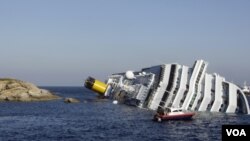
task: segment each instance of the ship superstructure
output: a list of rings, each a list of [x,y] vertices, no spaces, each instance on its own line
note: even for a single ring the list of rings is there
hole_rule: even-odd
[[[106,97],[117,100],[123,103],[143,108],[147,108],[152,110],[156,110],[161,107],[166,107],[181,108],[186,110],[199,111],[224,112],[225,113],[237,113],[248,114],[250,113],[248,101],[244,93],[241,88],[234,84],[225,80],[225,78],[215,73],[211,74],[206,73],[208,63],[202,60],[197,60],[192,67],[176,64],[166,64],[144,68],[140,71],[137,72],[129,71],[122,73],[114,74],[109,77],[106,84],[89,77],[85,83],[85,87],[92,89],[97,92],[102,94]]]
[[[247,86],[246,82],[244,82],[243,93],[244,91],[245,95],[250,96],[250,87]]]

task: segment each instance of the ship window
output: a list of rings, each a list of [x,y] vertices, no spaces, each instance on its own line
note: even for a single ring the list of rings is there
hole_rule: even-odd
[[[248,112],[246,102],[244,99],[242,92],[239,90],[237,90],[237,107],[239,107],[237,111],[237,113],[242,113],[247,114]]]

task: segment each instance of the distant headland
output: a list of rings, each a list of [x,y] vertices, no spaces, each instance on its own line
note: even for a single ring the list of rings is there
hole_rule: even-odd
[[[43,89],[38,88],[37,86],[31,83],[22,81],[20,80],[9,78],[0,78],[0,101],[19,101],[23,102],[34,101],[45,101],[50,100],[59,99],[60,97],[53,94],[50,91]]]

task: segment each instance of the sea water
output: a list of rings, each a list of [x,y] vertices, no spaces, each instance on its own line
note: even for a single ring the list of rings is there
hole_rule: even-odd
[[[229,124],[250,124],[250,115],[242,115],[202,112],[198,112],[196,116],[192,120],[184,121],[167,121],[159,123],[152,120],[154,112],[146,109],[142,109],[121,104],[113,104],[113,100],[102,99],[98,99],[97,95],[82,87],[45,87],[45,88],[62,97],[71,97],[79,99],[81,103],[64,104],[63,99],[43,102],[28,102],[24,103],[20,102],[0,102],[0,141],[15,141],[28,140],[51,141],[55,140],[72,141],[123,141],[155,141],[172,140],[176,141],[180,140],[191,141],[202,141],[221,140],[221,133],[222,125]]]

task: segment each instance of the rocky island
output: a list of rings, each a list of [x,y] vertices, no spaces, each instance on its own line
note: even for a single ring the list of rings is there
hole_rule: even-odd
[[[19,101],[23,102],[34,101],[45,101],[50,100],[59,99],[60,97],[53,94],[47,90],[41,89],[39,88],[35,85],[31,83],[9,78],[0,78],[0,101]]]

